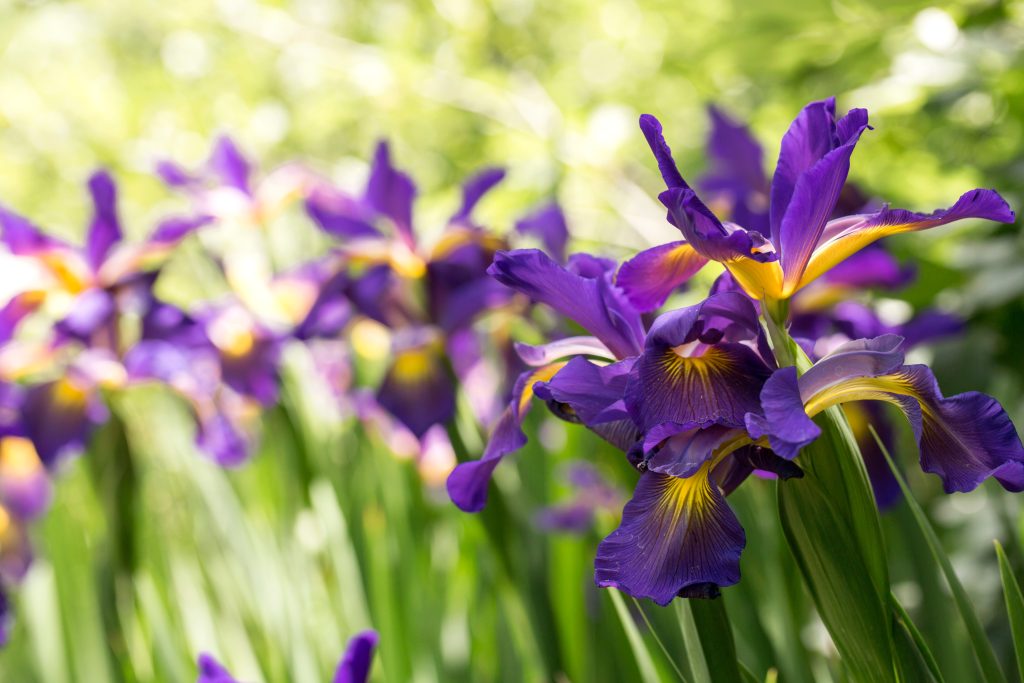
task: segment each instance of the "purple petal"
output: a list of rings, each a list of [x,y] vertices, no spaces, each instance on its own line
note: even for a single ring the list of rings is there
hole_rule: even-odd
[[[211,155],[207,163],[208,168],[219,177],[223,184],[243,192],[247,195],[251,195],[250,182],[251,167],[249,163],[231,138],[225,135],[218,138],[214,145]]]
[[[253,445],[248,434],[242,426],[235,421],[228,411],[220,410],[198,420],[195,441],[197,449],[223,467],[235,467],[247,461],[252,451]]]
[[[116,304],[111,293],[104,289],[91,289],[84,292],[75,299],[70,314],[54,326],[61,338],[75,339],[89,345],[98,333],[107,332],[107,342],[112,344],[115,340],[113,326],[116,322]]]
[[[912,319],[898,327],[898,332],[904,339],[904,348],[911,348],[920,344],[961,333],[965,328],[965,322],[959,317],[953,314],[931,309],[927,309],[915,315]]]
[[[442,349],[431,339],[396,351],[393,361],[377,394],[377,402],[407,427],[419,439],[435,424],[443,425],[453,417],[455,409],[455,388],[446,368]]]
[[[48,508],[52,495],[52,488],[50,480],[33,444],[29,439],[17,436],[0,436],[0,501],[4,507],[20,520],[28,520],[36,518]]]
[[[197,664],[198,672],[197,683],[239,683],[232,676],[228,670],[224,667],[211,655],[207,653],[200,653]]]
[[[764,172],[762,148],[747,127],[733,120],[717,107],[711,105],[709,112],[712,124],[707,146],[707,151],[711,167],[701,183],[719,186],[728,186],[745,189],[744,195],[764,191],[767,185],[767,179]]]
[[[234,390],[243,395],[254,399],[264,406],[273,405],[277,400],[279,389],[279,371],[281,352],[281,339],[265,337],[255,337],[252,342],[252,346],[245,353],[239,354],[228,352],[221,352],[221,368],[223,381]]]
[[[647,469],[676,477],[686,478],[695,475],[712,457],[717,449],[728,441],[742,437],[742,432],[738,429],[720,424],[713,424],[703,427],[693,423],[664,423],[651,429],[644,436],[644,451],[653,451],[647,461]]]
[[[398,232],[409,245],[413,245],[415,241],[412,231],[412,207],[416,192],[415,184],[409,176],[397,170],[391,163],[389,145],[382,140],[377,146],[371,171],[365,194],[365,201],[378,213],[387,216],[393,221]]]
[[[303,320],[298,324],[294,331],[295,337],[301,340],[308,340],[316,338],[331,338],[337,336],[342,331],[353,316],[352,307],[347,297],[347,292],[351,284],[347,273],[342,271],[329,278],[319,286],[316,298]]]
[[[737,293],[723,293],[711,297],[700,304],[665,313],[654,322],[648,335],[644,351],[634,368],[626,392],[626,404],[636,423],[645,431],[657,425],[669,422],[702,425],[715,423],[742,426],[745,413],[756,409],[761,386],[771,370],[755,351],[737,342],[759,338],[760,332],[755,311],[749,300]]]
[[[467,180],[463,186],[463,199],[461,207],[450,219],[450,223],[457,223],[470,222],[470,217],[473,210],[486,193],[492,189],[503,180],[506,174],[505,170],[501,168],[488,168],[480,171]]]
[[[16,295],[0,309],[0,345],[5,344],[13,338],[20,322],[27,316],[39,308],[45,300],[45,293],[38,291],[27,291]]]
[[[553,308],[559,313],[571,319],[602,341],[619,359],[634,355],[641,349],[642,327],[639,314],[627,301],[621,291],[612,284],[608,272],[592,278],[578,275],[560,266],[539,250],[517,250],[508,252],[498,252],[488,272],[501,283]],[[577,268],[585,262],[577,260],[574,264]]]
[[[1008,204],[996,191],[987,189],[975,189],[961,196],[953,206],[947,209],[939,209],[929,214],[917,213],[901,209],[884,208],[873,214],[835,219],[827,224],[819,239],[800,283],[801,287],[809,283],[849,257],[876,241],[887,236],[906,232],[924,230],[969,218],[977,218],[1008,223],[1015,221],[1015,216]]]
[[[834,148],[836,128],[835,123],[835,97],[813,102],[805,106],[791,124],[782,140],[780,153],[771,186],[770,224],[772,241],[778,244],[783,219],[800,176]]]
[[[883,375],[894,371],[903,364],[903,338],[892,334],[888,334],[872,339],[859,339],[848,342],[840,346],[818,362],[799,378],[800,393],[805,401],[834,384],[852,377]]]
[[[156,163],[155,171],[164,183],[175,188],[187,188],[193,185],[197,182],[196,178],[177,163],[167,160],[161,160]]]
[[[552,256],[557,262],[563,262],[566,257],[566,250],[569,238],[569,232],[564,214],[558,203],[552,202],[521,218],[515,225],[516,232],[523,235],[533,235],[540,240],[548,254]]]
[[[49,236],[44,233],[27,219],[0,206],[0,229],[2,229],[2,242],[14,256],[35,256],[52,249],[69,250],[70,246],[65,242]]]
[[[467,512],[479,512],[486,504],[488,487],[492,473],[503,457],[521,448],[528,440],[520,427],[532,404],[534,383],[549,380],[564,364],[558,363],[522,373],[516,381],[511,400],[492,432],[482,457],[478,460],[461,463],[453,470],[447,481],[447,489],[450,497],[457,507]]]
[[[26,390],[23,408],[23,424],[25,433],[35,445],[39,456],[48,469],[52,469],[60,460],[83,451],[95,427],[106,419],[106,410],[91,388],[83,386],[73,378],[63,378],[34,386]]]
[[[88,181],[88,185],[93,204],[93,216],[86,237],[85,251],[89,262],[93,270],[98,270],[114,245],[120,242],[123,236],[117,213],[117,189],[112,177],[107,171],[101,170],[94,173]]]
[[[174,217],[162,220],[153,231],[147,241],[150,245],[167,246],[176,244],[200,228],[211,223],[214,219],[209,216],[191,216],[189,217]]]
[[[839,123],[851,122],[849,136],[843,143],[829,151],[797,176],[794,188],[778,227],[777,236],[773,232],[774,241],[781,255],[785,287],[791,291],[795,291],[832,213],[849,172],[850,158],[860,136],[868,127],[866,110],[853,110]]]
[[[333,683],[365,683],[368,679],[373,657],[379,638],[376,632],[369,630],[358,634],[350,640],[342,659],[339,664],[333,679]]]
[[[898,260],[880,244],[876,244],[862,250],[831,269],[822,277],[822,281],[834,286],[848,287],[853,289],[882,288],[893,290],[904,286],[910,282],[916,272],[913,266],[901,266]]]
[[[767,437],[772,450],[782,458],[793,460],[799,453],[800,449],[817,439],[821,435],[821,430],[806,413],[801,397],[796,368],[791,366],[778,369],[765,383],[761,393],[761,414],[749,413],[745,422],[748,433],[755,440]]]
[[[343,193],[328,187],[321,186],[314,189],[304,203],[309,215],[322,230],[336,237],[353,239],[358,238],[378,238],[383,237],[373,223],[373,218],[362,203]]]
[[[667,605],[675,596],[700,597],[715,595],[718,587],[731,585],[739,581],[739,557],[745,545],[745,533],[716,485],[711,481],[705,468],[687,480],[647,471],[641,476],[632,499],[624,508],[621,525],[600,544],[595,562],[595,579],[598,585],[617,588],[636,598],[649,598],[662,605]]]
[[[679,241],[662,245],[643,251],[622,264],[616,277],[616,284],[622,288],[628,298],[639,311],[646,312],[659,308],[671,294],[684,284],[706,264],[707,260],[685,241]]]
[[[607,347],[594,337],[578,336],[558,340],[544,344],[535,346],[519,342],[515,342],[515,350],[520,359],[525,363],[533,367],[538,367],[550,364],[557,360],[574,356],[593,356],[609,360],[615,359]]]
[[[649,114],[643,114],[639,120],[639,125],[657,161],[660,172],[668,188],[681,188],[690,189],[688,185],[681,175],[672,156],[671,150],[664,138],[662,126],[658,119]]]

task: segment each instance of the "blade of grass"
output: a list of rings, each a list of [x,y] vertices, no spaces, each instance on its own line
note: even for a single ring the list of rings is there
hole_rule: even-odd
[[[632,598],[633,603],[643,619],[645,624],[680,681],[687,682],[686,678],[665,645],[661,639],[642,606],[635,598]]]
[[[906,501],[912,512],[920,530],[927,542],[934,558],[939,565],[953,595],[956,606],[967,629],[976,661],[984,681],[991,683],[1000,683],[1006,681],[990,643],[986,637],[981,622],[971,606],[970,599],[958,578],[948,557],[942,547],[938,537],[924,512],[914,498],[902,474],[895,464],[885,445],[873,427],[869,424],[869,429],[884,456],[900,487]]]
[[[712,680],[701,644],[700,638],[689,600],[677,600],[677,611],[691,675],[696,683],[711,683]]]
[[[1004,596],[1010,624],[1019,676],[1024,677],[1024,596],[1014,575],[1008,559],[1001,544],[996,539],[994,543],[1000,567],[1000,574],[1004,592]]]
[[[623,629],[631,646],[637,666],[640,672],[642,680],[648,683],[658,683],[659,679],[653,659],[620,593],[615,589],[608,589],[607,592],[610,596]]]

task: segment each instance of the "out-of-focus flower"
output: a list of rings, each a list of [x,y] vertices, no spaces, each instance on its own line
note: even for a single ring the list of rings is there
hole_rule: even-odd
[[[379,637],[375,631],[367,630],[356,635],[350,640],[333,676],[332,683],[366,683]],[[198,674],[197,683],[239,683],[226,668],[211,655],[202,652],[198,659]]]
[[[596,514],[603,512],[616,512],[622,509],[623,499],[622,493],[613,485],[606,480],[594,466],[584,460],[571,463],[567,470],[565,478],[573,489],[573,497],[567,502],[546,507],[540,510],[535,517],[536,524],[543,530],[573,533],[582,533],[592,530]]]
[[[890,208],[830,220],[845,184],[851,154],[862,133],[869,128],[865,109],[854,109],[837,121],[834,98],[807,105],[784,136],[778,163],[770,186],[769,233],[718,219],[679,173],[662,133],[661,124],[651,115],[642,115],[640,123],[668,188],[659,198],[668,209],[668,220],[682,232],[685,240],[641,253],[633,277],[640,282],[622,284],[639,301],[664,300],[658,287],[672,289],[711,259],[724,264],[751,298],[773,300],[786,299],[868,245],[886,236],[930,228],[967,218],[980,218],[1011,223],[1015,216],[1003,198],[993,190],[979,189],[964,194],[952,207],[925,214]]]
[[[30,297],[20,300],[20,308],[42,304],[39,292],[64,312],[66,333],[81,338],[104,335],[109,348],[115,343],[117,330],[110,324],[117,306],[116,298],[164,261],[184,237],[209,222],[209,217],[203,215],[163,220],[144,242],[136,244],[125,244],[116,204],[117,190],[111,174],[101,170],[91,175],[88,184],[93,210],[84,245],[79,247],[47,235],[26,219],[0,206],[0,239],[13,255],[34,261],[39,265],[40,281],[32,284]]]
[[[390,330],[391,360],[376,393],[376,401],[400,421],[419,439],[433,427],[450,421],[455,411],[457,382],[479,373],[484,358],[473,341],[472,323],[483,313],[508,303],[512,293],[485,274],[494,254],[506,241],[475,223],[472,214],[479,201],[505,176],[501,169],[487,169],[470,178],[463,187],[463,201],[433,245],[423,245],[413,225],[413,208],[417,188],[410,177],[393,166],[387,143],[377,145],[366,189],[358,198],[325,185],[315,187],[306,202],[308,213],[325,232],[339,239],[336,249],[344,274],[338,274],[338,288],[343,291],[359,315],[372,319]],[[565,226],[558,210],[549,209],[528,219],[523,230],[539,235],[556,249],[564,250]],[[488,401],[473,401],[474,406],[488,413]],[[466,381],[463,388],[471,388],[474,383]]]

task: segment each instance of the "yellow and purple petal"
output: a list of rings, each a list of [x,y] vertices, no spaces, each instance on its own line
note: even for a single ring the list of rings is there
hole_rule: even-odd
[[[707,263],[707,259],[696,251],[693,246],[684,241],[676,241],[645,250],[623,263],[616,276],[616,284],[621,287],[633,305],[642,312],[652,311],[660,307],[673,292],[683,285]]]
[[[650,471],[642,473],[632,499],[624,507],[621,525],[599,545],[595,562],[595,580],[599,586],[617,588],[636,598],[648,598],[666,606],[676,597],[714,597],[720,587],[734,584],[740,579],[739,559],[746,541],[744,532],[717,485],[711,478],[709,463],[686,479]]]

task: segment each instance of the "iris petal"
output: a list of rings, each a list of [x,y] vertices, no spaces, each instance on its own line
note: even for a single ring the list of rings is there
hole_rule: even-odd
[[[527,438],[520,427],[530,407],[534,386],[537,382],[549,380],[563,367],[564,363],[553,364],[525,372],[520,375],[513,390],[512,400],[503,413],[492,432],[483,455],[480,459],[459,464],[452,472],[447,481],[447,487],[450,498],[462,510],[468,512],[479,512],[486,504],[488,487],[492,473],[504,457],[525,445]]]
[[[623,263],[616,276],[616,282],[637,309],[644,312],[659,308],[675,290],[685,283],[707,263],[707,259],[696,251],[693,246],[684,241],[679,241],[658,246],[641,252],[631,259]]]
[[[935,210],[930,214],[915,213],[906,210],[885,208],[873,214],[830,221],[826,226],[801,278],[797,289],[804,287],[834,266],[870,244],[884,237],[907,232],[923,230],[968,218],[976,218],[1008,223],[1014,221],[1015,215],[1007,203],[996,191],[988,189],[975,189],[961,196],[951,208]]]
[[[718,487],[711,479],[709,463],[691,477],[684,479],[649,471],[641,475],[632,499],[625,505],[621,525],[600,544],[595,562],[595,579],[598,585],[617,588],[635,597],[649,598],[664,606],[678,595],[707,596],[716,594],[717,587],[731,585],[739,581],[739,558],[745,543],[745,534]]]
[[[370,667],[379,638],[377,633],[371,630],[367,630],[358,634],[351,639],[332,679],[333,683],[366,683],[369,676]]]

